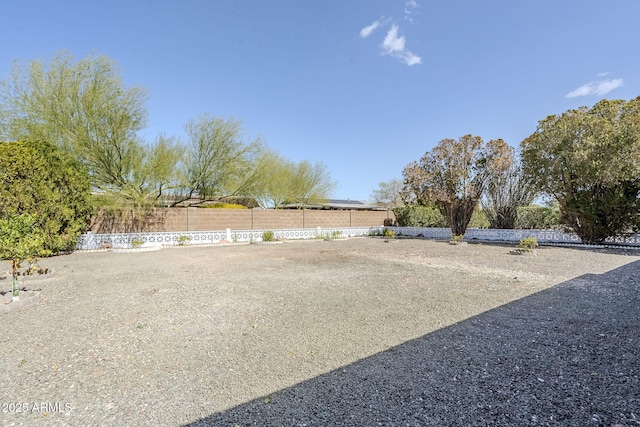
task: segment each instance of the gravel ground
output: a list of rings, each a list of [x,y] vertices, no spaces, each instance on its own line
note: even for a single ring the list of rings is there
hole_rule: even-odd
[[[40,303],[2,316],[0,373],[0,418],[2,426],[182,426],[343,426],[413,426],[528,425],[587,426],[640,425],[640,252],[541,247],[535,256],[509,255],[509,246],[472,244],[457,246],[435,241],[406,239],[386,243],[383,239],[363,238],[340,241],[287,242],[282,245],[232,245],[217,247],[179,248],[143,253],[80,253],[43,260],[41,266],[56,269],[55,277],[27,286],[43,291]],[[11,286],[7,279],[0,286],[5,292]],[[0,271],[9,269],[3,261]]]

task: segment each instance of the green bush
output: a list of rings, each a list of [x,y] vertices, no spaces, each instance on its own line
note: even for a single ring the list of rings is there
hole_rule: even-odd
[[[27,260],[31,266],[37,264],[37,257],[50,255],[50,253],[44,246],[46,237],[40,228],[35,225],[32,216],[25,214],[11,216],[9,219],[0,219],[0,259],[8,259],[12,268],[13,285],[12,288],[14,298],[18,296],[17,279],[22,262]]]
[[[84,167],[51,144],[44,142],[0,142],[0,218],[7,219],[26,213],[32,218],[34,226],[40,230],[44,237],[44,249],[54,253],[74,249],[80,234],[86,230],[92,211],[90,193],[89,175]]]
[[[490,223],[484,211],[479,209],[477,209],[472,215],[469,223],[467,228],[472,228],[485,229],[490,227]]]
[[[396,235],[395,231],[387,228],[385,228],[383,233],[384,237],[393,239],[394,237],[395,239]]]
[[[446,219],[435,206],[411,206],[407,207],[399,207],[392,209],[396,218],[397,225],[401,227],[437,227],[444,228],[449,227]],[[476,210],[472,215],[468,228],[489,228],[489,223],[486,216],[482,210]]]
[[[554,207],[530,206],[518,208],[517,218],[515,228],[520,229],[554,229],[559,227],[559,209]]]
[[[276,240],[275,237],[275,235],[273,231],[264,231],[262,235],[262,241],[267,242],[272,242]]]
[[[447,222],[445,218],[435,206],[407,206],[405,207],[398,207],[393,209],[394,214],[399,227],[448,227]]]
[[[524,238],[519,241],[519,243],[518,248],[526,252],[530,252],[534,249],[538,247],[538,243],[536,237],[530,237]]]

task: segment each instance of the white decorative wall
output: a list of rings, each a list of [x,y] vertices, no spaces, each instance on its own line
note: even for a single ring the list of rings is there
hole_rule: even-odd
[[[76,247],[77,250],[96,250],[104,248],[132,248],[132,241],[143,241],[142,247],[169,246],[187,245],[191,246],[214,245],[225,243],[261,241],[263,230],[227,230],[192,232],[163,232],[141,233],[101,234],[88,233],[81,236]],[[539,243],[546,244],[581,244],[580,239],[573,233],[568,233],[558,230],[522,230],[486,229],[468,229],[465,235],[465,241],[492,241],[515,242],[527,237],[536,237]],[[337,233],[342,237],[358,237],[381,233],[385,227],[372,227],[310,228],[272,230],[278,240],[310,239],[330,237]],[[400,236],[408,236],[447,240],[453,238],[450,228],[386,227],[392,229]],[[606,240],[608,244],[640,248],[640,234],[630,234]]]

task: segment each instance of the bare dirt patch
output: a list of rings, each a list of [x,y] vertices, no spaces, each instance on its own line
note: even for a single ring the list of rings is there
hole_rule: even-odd
[[[536,256],[525,257],[509,255],[510,246],[472,244],[459,246],[437,241],[402,239],[392,245],[381,239],[360,238],[340,241],[303,241],[274,246],[248,245],[169,249],[146,253],[80,253],[43,260],[42,266],[55,269],[56,277],[37,284],[43,295],[39,304],[1,316],[3,331],[0,341],[4,356],[0,362],[0,402],[68,402],[74,410],[49,413],[0,413],[4,425],[147,425],[157,422],[163,425],[181,425],[299,384],[497,308],[571,280],[574,287],[589,284],[599,275],[640,260],[637,252],[539,247]]]

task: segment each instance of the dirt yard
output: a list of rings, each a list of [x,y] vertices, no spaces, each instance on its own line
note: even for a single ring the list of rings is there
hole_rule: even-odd
[[[486,384],[472,380],[464,385],[466,397],[443,404],[452,391],[424,392],[439,380],[431,377],[423,383],[402,377],[415,366],[422,366],[419,372],[472,372],[494,356],[488,353],[465,368],[427,364],[436,358],[455,359],[451,348],[426,360],[394,362],[357,381],[328,386],[331,376],[380,359],[381,354],[448,333],[445,341],[461,348],[477,339],[457,328],[493,312],[494,335],[486,326],[477,344],[500,338],[499,327],[509,328],[514,315],[499,311],[519,301],[529,301],[560,284],[575,292],[559,310],[578,310],[562,316],[585,322],[598,311],[583,305],[570,306],[579,294],[590,293],[589,301],[620,304],[618,285],[628,286],[629,277],[640,276],[640,251],[618,251],[541,247],[534,256],[509,255],[512,246],[480,244],[453,246],[445,242],[411,239],[356,238],[347,240],[286,242],[281,245],[231,245],[215,247],[170,248],[144,253],[80,253],[41,260],[40,266],[55,269],[55,277],[38,282],[26,282],[27,289],[41,289],[42,301],[21,310],[1,315],[0,425],[183,425],[199,421],[203,425],[359,425],[337,417],[348,413],[384,425],[435,425],[460,410],[461,402],[469,399],[477,417],[478,404],[469,388],[490,395],[485,405],[499,406]],[[639,397],[620,391],[611,402],[626,402],[624,407],[586,408],[581,414],[599,425],[611,425],[640,416]],[[503,411],[506,425],[521,417],[529,417],[524,425],[549,425],[567,410],[558,407],[546,424],[539,418],[550,414],[533,414],[542,403],[519,404],[518,415]],[[626,290],[625,303],[636,304],[632,319],[638,319],[638,282]],[[389,380],[371,383],[367,390],[356,391],[380,371],[398,369]],[[377,399],[375,405],[385,406],[380,394],[388,393],[387,408],[367,413],[367,399]],[[553,387],[549,372],[537,372],[532,383]],[[270,408],[263,423],[255,421],[256,404]],[[637,372],[625,374],[628,387],[639,385]],[[330,396],[336,393],[351,400],[331,403]],[[546,310],[555,301],[550,297],[535,309]],[[2,291],[10,290],[9,278],[0,281]],[[460,424],[449,420],[451,425],[475,425],[471,418]],[[531,317],[555,320],[554,313]],[[510,391],[513,399],[522,399],[523,392]],[[8,262],[1,262],[0,271],[8,270]],[[569,378],[569,371],[551,375]],[[448,384],[457,374],[447,374]],[[527,355],[530,364],[539,363]]]

